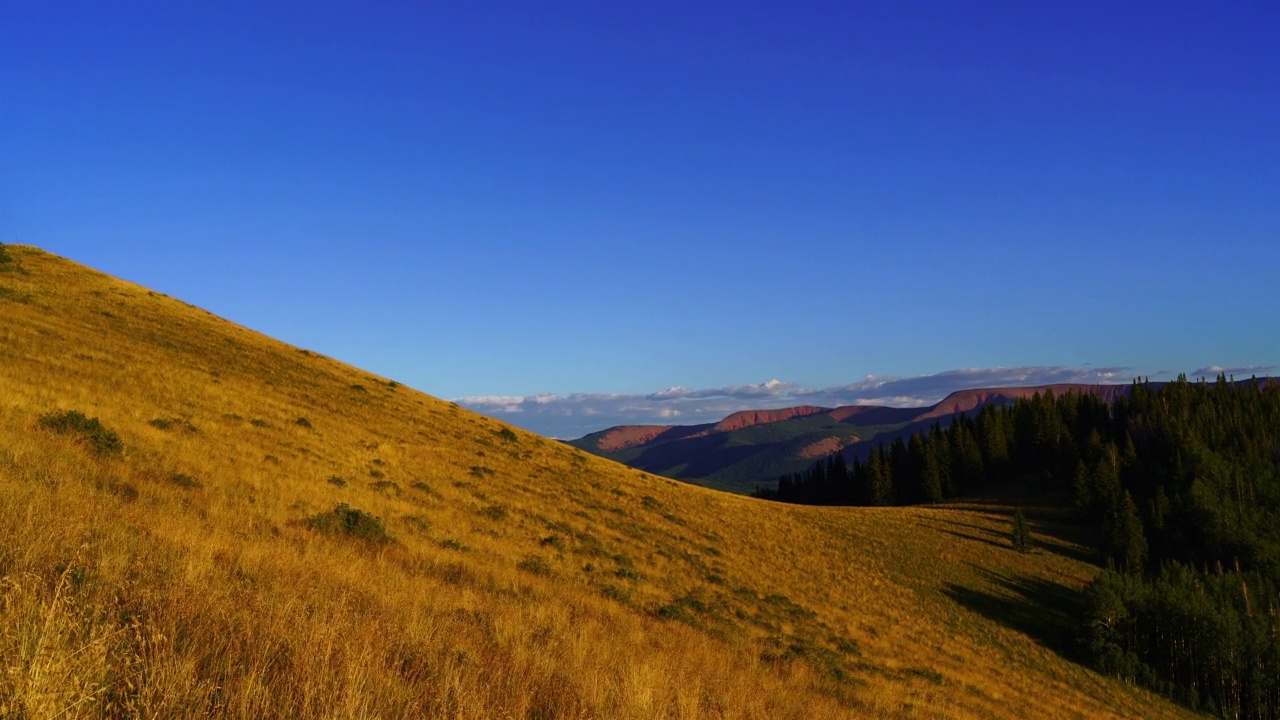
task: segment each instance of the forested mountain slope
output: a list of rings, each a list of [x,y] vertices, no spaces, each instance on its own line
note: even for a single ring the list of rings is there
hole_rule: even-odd
[[[1280,383],[1268,377],[1237,381],[1221,376],[1214,382],[1190,383],[1184,377],[1160,387],[1138,382],[1109,401],[1094,393],[1038,394],[1007,407],[986,407],[980,412],[876,448],[850,466],[839,453],[815,462],[807,472],[785,477],[758,494],[788,502],[871,505],[931,503],[1014,487],[1037,487],[1085,526],[1095,528],[1095,555],[1110,568],[1087,590],[1087,601],[1076,610],[1076,621],[1087,642],[1087,655],[1099,669],[1128,676],[1197,708],[1202,707],[1229,717],[1280,718]]]
[[[848,459],[865,459],[872,448],[913,434],[989,406],[1004,406],[1043,392],[1088,392],[1106,400],[1129,391],[1128,385],[1055,384],[1029,387],[984,388],[956,391],[932,406],[905,408],[860,405],[829,408],[809,406],[737,412],[716,423],[693,425],[636,425],[612,427],[568,442],[573,446],[649,472],[731,492],[748,493],[783,476],[805,470],[815,459],[839,452]]]

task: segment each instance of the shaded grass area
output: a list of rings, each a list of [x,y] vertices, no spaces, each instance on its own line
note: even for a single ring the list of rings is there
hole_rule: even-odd
[[[1005,574],[980,568],[973,569],[997,590],[980,589],[947,582],[943,592],[961,605],[1007,628],[1023,634],[1066,659],[1077,661],[1083,661],[1083,649],[1080,644],[1080,619],[1084,601],[1083,593],[1061,584],[1039,577]]]

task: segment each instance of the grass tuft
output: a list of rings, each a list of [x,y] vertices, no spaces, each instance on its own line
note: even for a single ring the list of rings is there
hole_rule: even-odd
[[[204,486],[197,478],[187,474],[175,473],[169,477],[169,481],[173,484],[186,489],[198,489]]]
[[[551,567],[546,560],[538,556],[530,555],[521,560],[517,565],[519,569],[532,574],[542,576],[550,576],[552,573]]]

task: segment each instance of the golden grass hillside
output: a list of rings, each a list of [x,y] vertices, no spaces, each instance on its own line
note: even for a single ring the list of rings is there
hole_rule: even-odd
[[[10,258],[0,269],[0,717],[580,718],[1093,717],[1180,716],[1174,705],[1063,660],[1053,612],[1096,572],[1043,523],[1044,551],[1024,556],[1007,548],[1008,509],[993,505],[911,509],[810,508],[775,505],[652,477],[502,424],[328,358],[266,338],[193,307],[33,248],[6,246]]]

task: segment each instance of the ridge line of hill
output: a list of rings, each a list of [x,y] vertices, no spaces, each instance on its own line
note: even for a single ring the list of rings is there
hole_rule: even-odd
[[[806,405],[774,409],[737,411],[716,422],[691,425],[623,425],[610,427],[567,442],[571,446],[653,473],[732,492],[750,493],[756,486],[802,470],[816,457],[840,451],[850,459],[864,456],[876,444],[910,434],[935,423],[947,424],[954,415],[974,412],[986,406],[1004,404],[1039,393],[1090,392],[1108,400],[1128,391],[1130,384],[1054,383],[1029,386],[989,387],[955,390],[933,405],[905,408],[875,405],[850,405],[831,408]]]

